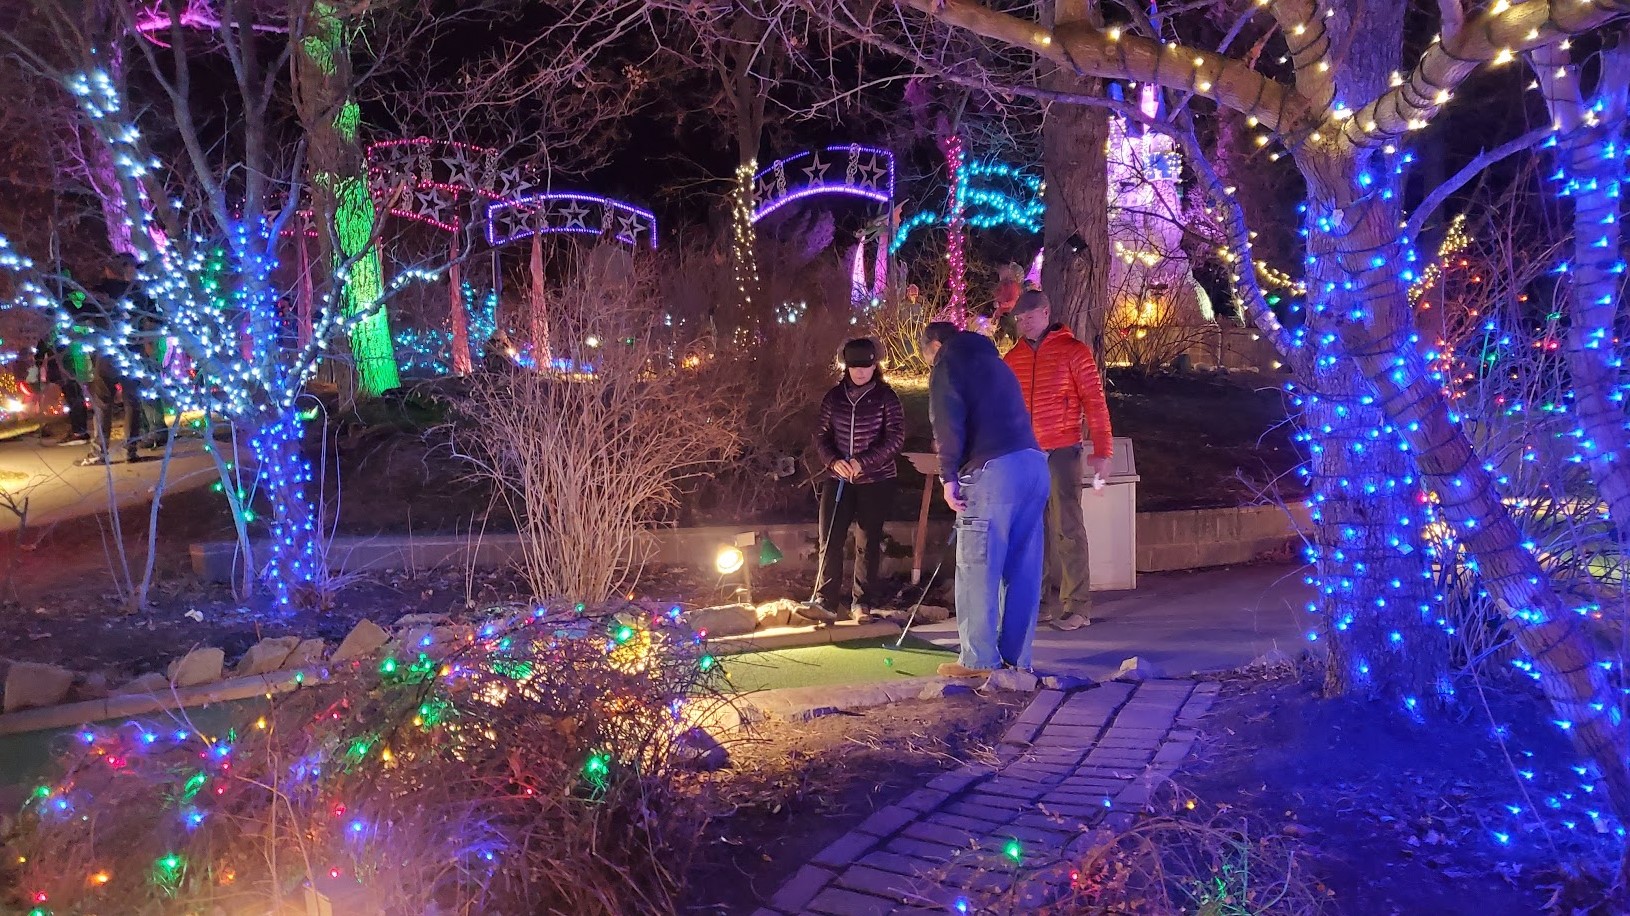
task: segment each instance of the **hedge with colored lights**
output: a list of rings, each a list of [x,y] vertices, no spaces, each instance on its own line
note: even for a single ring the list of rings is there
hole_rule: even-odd
[[[56,777],[34,789],[8,851],[14,903],[36,915],[185,913],[256,914],[295,912],[325,900],[334,913],[542,913],[610,914],[667,910],[695,834],[694,810],[671,788],[677,750],[696,721],[688,709],[718,670],[677,610],[629,605],[610,611],[523,609],[492,619],[474,638],[444,642],[429,630],[378,658],[341,665],[328,679],[247,711],[228,730],[209,734],[185,720],[130,721],[87,728],[69,738]]]

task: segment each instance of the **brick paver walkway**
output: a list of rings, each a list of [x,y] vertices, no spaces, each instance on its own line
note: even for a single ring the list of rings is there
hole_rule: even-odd
[[[1042,691],[1004,736],[999,767],[967,765],[938,777],[897,804],[880,809],[801,868],[754,916],[805,914],[860,916],[1030,911],[1066,889],[1073,856],[1089,848],[1102,829],[1123,830],[1161,784],[1173,775],[1196,741],[1198,721],[1215,699],[1219,684],[1159,679],[1141,684],[1109,683],[1071,692]]]

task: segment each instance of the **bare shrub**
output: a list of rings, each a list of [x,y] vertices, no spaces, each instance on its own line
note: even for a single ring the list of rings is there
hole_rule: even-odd
[[[1151,916],[1176,916],[1180,914],[1252,914],[1256,916],[1298,916],[1322,912],[1323,900],[1297,841],[1276,832],[1258,829],[1242,819],[1210,820],[1174,816],[1148,819],[1094,847],[1077,865],[1069,895],[1049,912],[1074,916],[1108,916],[1112,914],[1147,914]]]
[[[1559,243],[1537,236],[1531,227],[1544,222],[1530,179],[1473,199],[1472,208],[1451,223],[1437,257],[1417,286],[1417,323],[1430,346],[1448,398],[1465,419],[1465,428],[1499,482],[1506,505],[1559,590],[1613,636],[1620,636],[1625,578],[1621,547],[1585,465],[1570,460],[1578,420],[1563,408],[1572,401],[1572,382],[1562,344],[1567,329],[1562,317],[1566,288],[1546,282],[1560,256]],[[1442,609],[1462,675],[1504,669],[1515,653],[1513,633],[1450,527],[1438,520],[1427,529],[1428,544],[1437,556],[1435,593],[1443,596]]]
[[[446,659],[410,652],[336,670],[331,680],[277,698],[258,719],[249,711],[235,729],[207,736],[186,720],[85,728],[61,757],[62,777],[36,790],[21,816],[9,863],[15,904],[68,912],[264,914],[302,911],[320,893],[335,912],[376,912],[397,916],[437,913],[573,913],[587,916],[675,912],[674,897],[694,845],[699,817],[675,780],[688,727],[683,704],[710,676],[711,661],[691,635],[655,609],[628,606],[592,613],[522,609],[487,626]]]
[[[1167,300],[1152,295],[1124,299],[1110,313],[1105,326],[1103,346],[1104,363],[1108,366],[1127,368],[1139,373],[1149,373],[1168,366],[1184,355],[1204,346],[1217,333],[1215,324],[1186,323],[1179,320],[1178,309]]]
[[[925,374],[929,367],[922,357],[920,343],[923,331],[931,320],[933,311],[928,304],[930,300],[920,288],[914,302],[904,287],[890,289],[884,299],[868,315],[871,334],[882,349],[889,371],[910,374]]]
[[[713,362],[692,362],[689,341],[675,338],[664,323],[664,306],[648,271],[622,274],[584,262],[549,297],[552,365],[538,369],[482,373],[462,402],[455,434],[459,449],[506,503],[521,530],[522,572],[536,595],[595,602],[620,591],[647,556],[643,525],[676,508],[682,481],[718,464],[738,449],[741,403],[737,386]]]

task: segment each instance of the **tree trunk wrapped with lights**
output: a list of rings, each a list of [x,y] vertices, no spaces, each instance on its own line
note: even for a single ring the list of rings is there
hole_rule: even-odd
[[[1358,15],[1303,0],[1279,0],[1264,5],[1286,37],[1294,82],[1278,82],[1241,60],[1126,29],[1072,21],[1050,29],[970,0],[904,0],[927,17],[1073,69],[1080,76],[1135,80],[1214,100],[1243,114],[1293,153],[1307,183],[1308,248],[1322,261],[1317,271],[1336,284],[1333,313],[1306,329],[1339,348],[1328,357],[1348,363],[1363,377],[1382,422],[1368,431],[1413,458],[1417,481],[1432,498],[1490,595],[1513,625],[1563,728],[1595,766],[1583,768],[1587,790],[1600,790],[1622,822],[1630,819],[1630,782],[1621,701],[1584,627],[1584,608],[1567,606],[1500,499],[1490,468],[1479,460],[1412,336],[1407,245],[1399,236],[1398,202],[1390,181],[1376,181],[1375,170],[1398,138],[1429,123],[1465,79],[1482,64],[1508,64],[1520,54],[1598,28],[1630,11],[1630,0],[1581,3],[1566,0],[1500,1],[1453,22],[1421,53],[1409,73],[1394,73],[1384,89],[1373,83],[1381,57],[1396,58],[1401,40],[1373,41],[1372,37],[1403,35],[1402,3],[1366,4]],[[1385,540],[1420,537],[1415,516],[1405,515]],[[1331,544],[1341,540],[1328,518],[1321,523],[1320,540]],[[1382,609],[1354,605],[1354,615],[1375,615]]]
[[[324,260],[336,265],[334,280],[350,313],[361,317],[351,334],[351,349],[363,392],[374,396],[401,385],[388,316],[380,304],[384,290],[383,264],[376,245],[377,215],[358,138],[361,111],[350,95],[351,70],[345,25],[330,0],[314,0],[306,11],[305,30],[295,55],[296,104],[308,136],[309,168]]]
[[[1577,458],[1585,462],[1617,532],[1621,550],[1630,544],[1630,436],[1627,432],[1622,347],[1616,325],[1626,261],[1621,250],[1621,177],[1625,163],[1627,94],[1630,90],[1630,50],[1620,46],[1601,52],[1596,88],[1588,102],[1581,94],[1579,72],[1566,51],[1552,46],[1531,54],[1539,86],[1543,89],[1556,134],[1547,145],[1554,149],[1557,169],[1552,177],[1563,200],[1572,205],[1573,253],[1562,269],[1569,283],[1569,323],[1565,348],[1573,389],[1573,410],[1578,426],[1574,440]]]

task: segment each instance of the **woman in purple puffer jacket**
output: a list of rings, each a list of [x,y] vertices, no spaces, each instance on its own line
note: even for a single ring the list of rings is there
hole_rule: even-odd
[[[857,566],[864,569],[859,598],[850,608],[853,619],[866,619],[882,599],[879,575],[884,525],[892,503],[897,473],[896,464],[905,440],[903,408],[897,394],[883,381],[876,342],[865,338],[849,341],[841,351],[845,376],[823,399],[814,441],[817,452],[830,475],[823,483],[820,505],[821,551],[816,589],[818,600],[804,607],[804,617],[826,621],[835,620],[843,594],[844,548],[851,525],[858,527]]]

